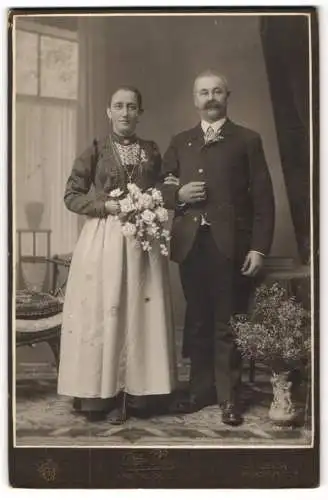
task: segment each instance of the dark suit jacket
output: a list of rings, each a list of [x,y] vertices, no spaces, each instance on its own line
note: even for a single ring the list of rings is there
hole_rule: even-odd
[[[260,135],[227,119],[221,130],[222,140],[205,146],[203,132],[199,123],[195,128],[183,132],[174,137],[163,159],[162,170],[163,178],[170,173],[178,177],[181,185],[194,181],[205,181],[207,189],[207,202],[188,205],[181,211],[177,206],[177,187],[164,184],[162,190],[166,206],[175,211],[172,229],[171,256],[174,261],[181,263],[191,249],[203,214],[210,223],[213,236],[220,251],[229,258],[239,261],[243,260],[247,252],[251,249],[265,254],[269,252],[272,241],[274,225],[274,202],[272,185],[264,154]]]
[[[110,139],[107,137],[98,141],[94,141],[94,144],[85,150],[75,161],[70,175],[67,181],[64,197],[65,203],[68,209],[79,214],[99,218],[106,217],[105,202],[109,199],[108,195],[110,191],[117,188],[126,189],[126,177],[123,169],[118,161],[113,149]],[[139,139],[140,146],[145,152],[146,159],[138,170],[137,176],[131,180],[135,182],[143,189],[155,186],[159,179],[161,164],[161,157],[157,145],[152,141]]]

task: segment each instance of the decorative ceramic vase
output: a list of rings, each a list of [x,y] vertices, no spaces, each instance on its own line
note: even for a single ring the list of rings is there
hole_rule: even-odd
[[[283,371],[279,372],[273,372],[271,379],[273,394],[273,400],[269,412],[269,417],[274,424],[281,426],[289,426],[293,424],[296,416],[296,411],[292,399],[291,393],[292,383],[289,379],[289,371]]]
[[[40,229],[39,228],[41,224],[44,209],[44,205],[42,202],[36,201],[30,201],[32,202],[27,202],[25,206],[25,211],[28,225],[29,229],[34,230]]]

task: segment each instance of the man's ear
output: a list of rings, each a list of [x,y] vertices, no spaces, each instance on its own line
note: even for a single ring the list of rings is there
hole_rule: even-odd
[[[106,111],[107,116],[110,121],[111,119],[111,113],[110,108],[107,108]]]

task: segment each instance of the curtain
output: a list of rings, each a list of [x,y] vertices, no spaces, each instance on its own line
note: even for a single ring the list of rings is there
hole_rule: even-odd
[[[261,20],[261,36],[269,82],[283,170],[297,242],[299,254],[304,263],[308,262],[310,254],[310,178],[309,119],[309,72],[308,25],[306,16],[263,16]]]
[[[29,99],[16,101],[16,148],[15,169],[16,221],[17,229],[29,228],[25,210],[26,204],[31,201],[38,201],[44,205],[40,228],[45,229],[51,229],[51,254],[72,252],[77,236],[77,217],[68,211],[63,202],[63,197],[66,180],[70,172],[75,155],[76,147],[76,109],[73,103],[51,103]],[[41,256],[45,254],[45,241],[39,239],[38,250]],[[29,253],[29,243],[27,239],[22,253]]]
[[[76,215],[69,211],[64,204],[63,199],[64,192],[67,179],[70,174],[75,157],[76,143],[76,109],[69,106],[45,106],[43,110],[44,120],[49,128],[47,133],[44,133],[44,157],[47,179],[46,185],[49,186],[48,197],[48,205],[50,212],[49,216],[52,233],[52,253],[57,254],[63,254],[72,252],[77,238],[77,232],[78,228]]]

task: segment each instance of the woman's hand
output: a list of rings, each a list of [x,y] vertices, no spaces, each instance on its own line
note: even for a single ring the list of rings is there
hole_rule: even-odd
[[[119,213],[120,209],[120,205],[118,201],[116,200],[109,200],[105,202],[105,208],[107,213],[111,215],[116,215]]]

